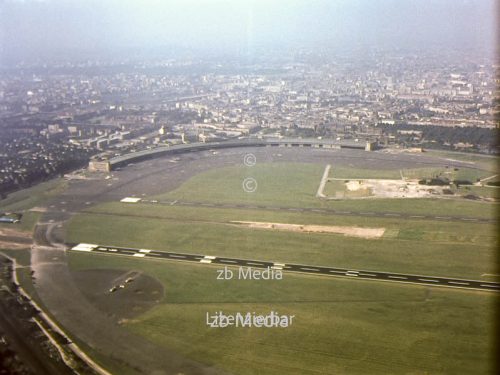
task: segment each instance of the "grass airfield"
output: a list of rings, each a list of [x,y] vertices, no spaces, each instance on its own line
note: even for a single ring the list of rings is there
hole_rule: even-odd
[[[165,290],[163,300],[147,312],[127,319],[122,325],[133,332],[148,338],[160,346],[172,348],[191,358],[220,367],[236,374],[405,374],[409,373],[452,374],[489,373],[493,355],[490,351],[494,325],[493,306],[496,300],[492,293],[472,293],[456,289],[444,289],[388,283],[375,283],[335,278],[320,278],[303,275],[284,275],[283,280],[266,281],[246,280],[221,281],[215,279],[216,267],[149,260],[140,262],[130,259],[72,253],[69,263],[74,270],[102,269],[140,270],[162,283]],[[220,311],[231,313],[249,311],[265,314],[271,310],[297,316],[296,324],[286,329],[233,328],[219,329],[208,328],[204,323],[206,312]],[[122,320],[120,307],[116,306],[117,320]]]
[[[265,281],[234,280],[226,281],[216,280],[217,267],[176,262],[129,259],[117,257],[69,253],[70,268],[76,272],[87,272],[98,269],[137,270],[161,283],[165,294],[147,311],[124,317],[118,307],[114,313],[123,326],[163,347],[174,349],[190,358],[239,374],[484,374],[491,373],[494,307],[498,300],[498,294],[392,283],[285,274],[283,280]],[[405,220],[383,217],[343,216],[251,209],[228,209],[110,202],[87,209],[72,218],[66,234],[67,242],[82,242],[264,260],[497,281],[495,224],[425,220]],[[324,201],[315,197],[325,164],[285,163],[262,164],[251,167],[227,167],[210,170],[194,176],[177,189],[148,199],[243,204],[364,210],[488,218],[495,218],[495,204],[457,199],[399,199]],[[267,313],[271,310],[296,315],[296,324],[286,329],[230,328],[214,329],[205,326],[205,313],[219,311]],[[361,239],[336,234],[294,233],[234,227],[228,223],[233,220],[263,221],[297,224],[337,225],[386,228],[381,239]],[[355,177],[398,178],[399,170],[365,170],[345,168]],[[243,192],[241,181],[248,177],[254,177],[259,185],[254,193]],[[491,175],[493,170],[462,171],[481,178]],[[109,292],[102,283],[102,296]]]

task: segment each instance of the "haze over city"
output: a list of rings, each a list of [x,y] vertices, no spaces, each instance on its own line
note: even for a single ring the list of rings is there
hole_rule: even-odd
[[[497,57],[498,0],[0,0],[0,373],[50,375],[81,374],[292,375],[323,374],[500,374],[498,317],[500,278],[498,257],[500,121],[499,61]]]
[[[239,1],[221,0],[109,0],[105,1],[87,0],[3,0],[0,4],[1,64],[21,61],[99,58],[170,55],[181,52],[247,55],[257,54],[263,49],[278,48],[282,50],[301,47],[331,50],[384,48],[416,50],[434,48],[460,48],[491,55],[495,45],[495,16],[497,12],[494,0],[475,1],[471,0],[433,0],[427,1],[405,0],[311,0],[243,0]]]

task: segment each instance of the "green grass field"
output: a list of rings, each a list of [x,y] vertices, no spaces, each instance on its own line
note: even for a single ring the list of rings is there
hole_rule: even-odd
[[[495,274],[495,228],[493,224],[441,223],[438,228],[435,222],[425,221],[408,221],[400,222],[394,219],[382,219],[328,216],[309,214],[282,214],[273,212],[233,210],[221,210],[164,206],[121,206],[112,215],[94,214],[79,215],[73,218],[66,237],[69,242],[85,242],[182,252],[294,263],[324,265],[372,270],[414,273],[481,279],[483,274]],[[333,234],[294,233],[281,231],[271,231],[234,227],[226,223],[231,220],[251,220],[303,224],[334,225],[350,225],[387,228],[386,236],[380,239],[365,239]],[[107,206],[108,212],[113,212],[112,207]],[[157,217],[142,217],[143,214]]]
[[[55,196],[63,191],[67,185],[67,181],[59,178],[38,184],[30,188],[18,191],[10,194],[4,199],[0,201],[0,211],[20,211],[29,209],[41,204],[51,197]]]
[[[67,242],[86,242],[192,253],[307,264],[324,265],[371,270],[400,272],[480,279],[496,273],[495,259],[496,251],[496,229],[494,224],[486,224],[424,220],[406,220],[361,216],[336,216],[302,212],[231,209],[142,204],[123,204],[116,201],[88,209],[85,213],[74,217],[67,232]],[[192,178],[175,191],[156,198],[203,200],[211,202],[227,199],[241,201],[255,197],[249,203],[253,204],[271,201],[278,197],[282,204],[306,205],[310,202],[319,203],[314,195],[323,167],[319,165],[291,164],[261,164],[253,175],[263,179],[278,176],[269,185],[267,190],[250,194],[232,187],[247,169],[224,168],[203,173]],[[369,202],[341,201],[327,206],[354,210],[369,209],[370,211],[409,212],[442,215],[455,215],[492,218],[495,205],[482,202],[418,199],[385,199]],[[381,239],[363,239],[334,234],[297,233],[243,228],[229,225],[231,221],[259,221],[301,224],[333,225],[384,228],[387,232]],[[187,192],[194,192],[193,197]]]
[[[438,199],[385,199],[367,200],[325,201],[315,197],[325,166],[318,164],[290,163],[278,163],[268,164],[262,163],[250,168],[228,167],[211,170],[194,176],[176,190],[159,195],[151,198],[161,200],[180,200],[206,202],[252,204],[292,207],[311,207],[361,211],[379,211],[398,212],[418,214],[435,214],[439,215],[445,212],[449,215],[456,215],[476,217],[496,217],[495,206],[461,199],[446,200]],[[330,177],[337,176],[337,172],[348,178],[374,178],[401,178],[399,170],[369,170],[340,168],[331,170]],[[242,187],[242,181],[248,177],[254,178],[258,182],[257,190],[252,193],[245,192]]]
[[[451,160],[457,160],[469,163],[471,167],[479,168],[486,171],[495,172],[491,174],[497,174],[499,167],[498,158],[494,156],[483,155],[471,153],[464,153],[447,151],[433,150],[427,150],[426,155],[434,156],[440,158],[444,161]]]
[[[235,374],[484,374],[491,373],[494,312],[498,294],[392,283],[285,274],[283,281],[216,281],[216,267],[183,263],[90,254],[69,253],[70,265],[73,270],[108,268],[141,270],[160,281],[165,287],[165,297],[157,306],[128,322],[125,327],[165,347],[172,348],[195,360],[217,365]],[[413,219],[405,221],[395,217],[341,216],[293,211],[180,206],[110,202],[86,210],[70,219],[66,241],[81,242],[294,263],[498,281],[496,259],[497,232],[494,224]],[[252,168],[224,168],[208,171],[193,177],[175,190],[149,199],[236,203],[255,205],[330,208],[357,211],[394,212],[488,218],[494,218],[496,205],[484,202],[434,199],[394,199],[325,202],[314,197],[325,166],[317,164],[259,164]],[[221,310],[228,313],[247,312],[267,313],[272,310],[297,316],[296,324],[286,329],[251,329],[231,328],[219,330],[205,326],[205,313]],[[230,225],[230,221],[251,221],[386,228],[386,232],[381,239],[365,239],[333,234],[296,233],[243,228]],[[257,192],[244,192],[240,183],[248,176],[258,180]],[[377,177],[377,171],[345,170],[351,177]],[[380,171],[384,178],[400,178],[400,171]]]
[[[270,164],[260,163],[251,168],[229,167],[214,169],[194,176],[176,190],[160,195],[154,198],[163,199],[241,203],[278,205],[308,206],[312,205],[316,206],[320,204],[315,197],[316,192],[325,166],[318,164],[284,163],[274,163]],[[256,192],[248,193],[243,190],[242,183],[248,177],[254,178],[258,184]]]
[[[0,212],[23,212],[23,216],[21,222],[17,224],[0,223],[0,229],[3,228],[15,229],[28,232],[31,232],[42,214],[28,210],[43,204],[50,198],[55,196],[65,190],[67,186],[67,181],[60,179],[54,179],[49,181],[41,183],[32,187],[9,194],[7,198],[0,200]]]
[[[111,268],[141,270],[162,282],[166,292],[160,304],[125,325],[131,331],[149,338],[159,345],[174,349],[193,359],[218,366],[233,373],[242,375],[313,374],[486,374],[491,372],[492,354],[490,350],[493,330],[493,305],[498,300],[496,294],[393,284],[285,274],[283,280],[265,281],[234,280],[230,281],[216,280],[216,267],[164,261],[127,259],[123,257],[70,253],[70,265],[73,270]],[[206,327],[205,314],[220,310],[229,313],[244,312],[267,313],[271,310],[284,314],[295,315],[295,324],[285,329],[231,328],[217,329]]]

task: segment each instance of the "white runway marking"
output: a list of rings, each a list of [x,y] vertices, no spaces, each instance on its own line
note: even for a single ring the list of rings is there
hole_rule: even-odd
[[[98,245],[82,243],[80,243],[72,248],[71,250],[77,251],[88,252],[92,251],[98,247]]]
[[[499,289],[500,287],[498,286],[486,284],[480,284],[480,286],[485,287]]]
[[[209,255],[205,256],[204,257],[204,258],[200,260],[200,263],[204,263],[207,264],[212,263],[212,261],[217,257],[213,256],[207,256]]]

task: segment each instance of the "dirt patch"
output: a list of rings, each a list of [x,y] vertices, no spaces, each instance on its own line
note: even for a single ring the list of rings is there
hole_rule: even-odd
[[[19,249],[28,249],[31,247],[31,243],[20,242],[16,241],[12,241],[10,240],[6,241],[0,238],[0,249],[14,249],[12,250]]]
[[[443,189],[448,188],[447,186],[434,186],[420,185],[417,180],[408,180],[372,179],[352,179],[348,180],[338,179],[330,179],[331,181],[340,180],[345,181],[345,188],[348,193],[353,192],[370,192],[364,196],[355,196],[349,197],[353,199],[372,198],[426,198],[444,196]],[[348,194],[344,195],[345,198],[349,198]]]
[[[162,284],[157,280],[138,271],[130,271],[106,269],[94,269],[72,272],[75,282],[86,298],[100,310],[119,321],[121,321],[133,318],[145,312],[158,303],[163,298],[164,292]]]
[[[354,181],[350,181],[345,184],[348,190],[351,191],[356,191],[361,189],[361,185],[362,187],[361,181],[356,180]]]
[[[7,228],[3,228],[1,229],[0,230],[0,236],[9,237],[32,238],[32,234],[28,232],[24,232],[19,230]]]
[[[231,221],[231,223],[251,228],[273,230],[277,230],[297,232],[308,233],[327,233],[342,234],[346,236],[366,238],[378,238],[382,237],[385,231],[385,228],[365,228],[349,226],[334,226],[312,225],[289,224],[281,223],[260,222],[244,221]]]
[[[11,249],[23,249],[30,248],[32,241],[31,233],[19,231],[19,230],[7,228],[2,228],[0,231],[0,248]]]

